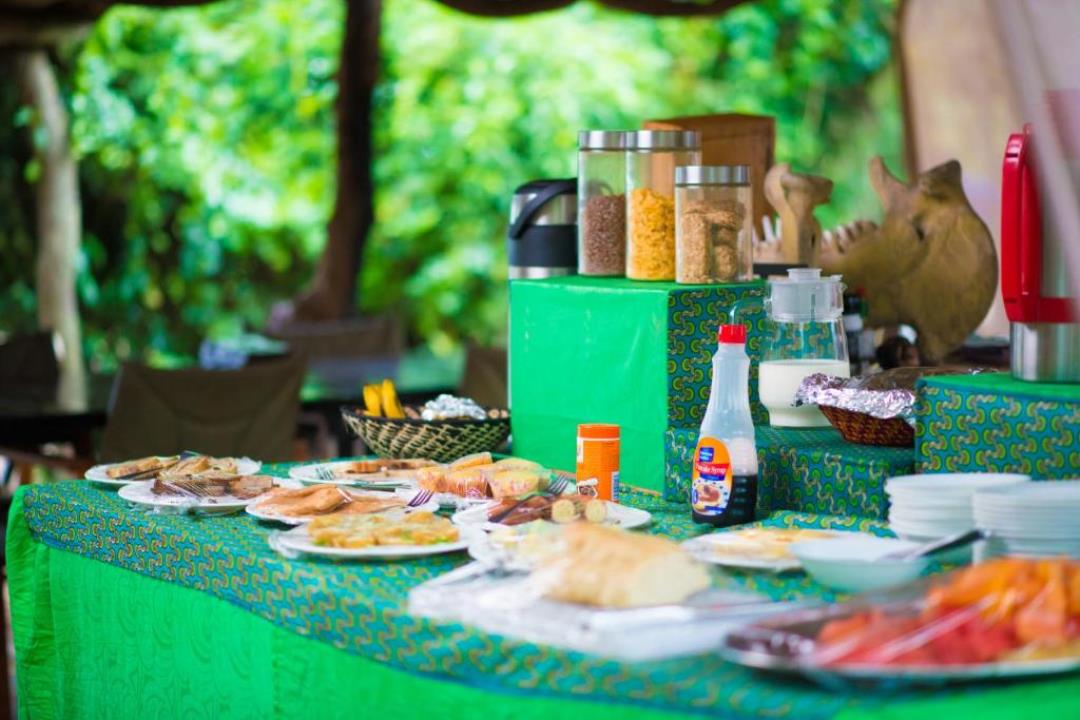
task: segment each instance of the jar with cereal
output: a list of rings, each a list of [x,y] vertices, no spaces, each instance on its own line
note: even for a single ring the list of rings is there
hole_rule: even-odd
[[[751,245],[752,219],[750,211],[751,191],[748,165],[724,165],[720,166],[682,166],[675,171],[676,256],[676,281],[680,283],[697,284],[732,282],[750,279],[752,272],[752,252]]]
[[[625,272],[626,230],[626,204],[625,193],[626,171],[626,136],[634,134],[626,131],[581,131],[579,135],[578,176],[578,272],[582,275],[605,276],[623,276]]]
[[[693,131],[638,131],[627,138],[627,222],[626,239],[627,247],[626,274],[628,278],[639,280],[670,281],[675,279],[675,169],[679,166],[700,164],[701,146],[701,134]]]

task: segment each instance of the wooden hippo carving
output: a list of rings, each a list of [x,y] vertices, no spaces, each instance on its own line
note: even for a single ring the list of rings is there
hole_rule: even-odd
[[[921,173],[914,185],[906,185],[890,173],[880,156],[870,160],[869,178],[886,212],[880,226],[861,221],[824,234],[820,261],[825,273],[842,274],[848,289],[862,288],[869,307],[868,325],[876,327],[908,323],[918,331],[917,344],[924,361],[937,362],[963,342],[982,320],[992,303],[997,284],[997,256],[989,230],[970,205],[961,185],[961,165],[953,160]]]

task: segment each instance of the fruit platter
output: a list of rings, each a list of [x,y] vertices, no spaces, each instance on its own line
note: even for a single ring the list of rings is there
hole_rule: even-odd
[[[1053,674],[1080,668],[1080,563],[1063,559],[1000,558],[915,584],[887,596],[801,610],[744,627],[728,635],[721,652],[728,660],[759,669],[802,674],[813,679],[930,684],[989,678]]]

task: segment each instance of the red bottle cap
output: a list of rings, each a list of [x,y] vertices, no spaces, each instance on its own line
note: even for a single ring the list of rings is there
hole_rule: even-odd
[[[740,324],[721,324],[719,328],[718,339],[720,343],[727,344],[745,344],[746,340],[746,329],[744,325]]]

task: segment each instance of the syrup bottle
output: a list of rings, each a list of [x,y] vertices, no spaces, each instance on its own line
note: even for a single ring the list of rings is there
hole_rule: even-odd
[[[757,459],[754,428],[749,407],[749,358],[745,349],[746,327],[738,324],[720,325],[718,348],[713,358],[712,384],[709,400],[694,455],[691,488],[691,509],[694,522],[724,527],[753,521],[757,494]]]

